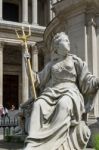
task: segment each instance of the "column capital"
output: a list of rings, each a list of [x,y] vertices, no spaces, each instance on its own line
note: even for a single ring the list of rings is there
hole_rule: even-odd
[[[32,53],[38,54],[38,50],[37,45],[31,45],[32,51]]]
[[[30,46],[31,46],[32,49],[35,45],[36,47],[36,43],[32,43]]]
[[[91,16],[89,20],[88,19],[88,24],[89,26],[93,26],[96,27],[96,23],[95,18]]]

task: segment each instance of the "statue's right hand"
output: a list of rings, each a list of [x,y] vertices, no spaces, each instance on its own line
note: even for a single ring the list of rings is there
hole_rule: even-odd
[[[38,76],[38,73],[32,70],[32,73],[34,80],[35,85],[38,86],[40,84],[40,80]]]
[[[32,69],[32,74],[35,78],[36,76],[36,71],[35,73]]]
[[[25,52],[24,55],[25,60],[26,59],[30,59],[30,55],[29,52]]]

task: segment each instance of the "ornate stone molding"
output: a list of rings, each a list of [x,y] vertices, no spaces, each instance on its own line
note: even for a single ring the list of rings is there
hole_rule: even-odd
[[[12,39],[4,38],[0,38],[0,43],[3,43],[5,45],[21,45],[22,46],[23,45],[21,41],[20,40]],[[34,45],[35,43],[36,42],[28,41],[28,45]]]
[[[99,1],[97,0],[63,0],[58,3],[55,3],[53,6],[53,10],[55,13],[57,15],[64,10],[68,11],[69,9],[70,11],[70,7],[72,9],[76,7],[80,7],[79,6],[84,4],[88,6],[88,5],[92,5],[93,6],[94,5],[98,7],[99,7]]]
[[[41,34],[42,35],[45,29],[46,28],[41,26],[37,25],[39,26],[35,25],[31,25],[22,23],[13,22],[9,21],[5,21],[4,20],[0,21],[0,27],[1,31],[4,30],[2,31],[7,31],[7,30],[13,33],[15,33],[15,29],[20,30],[22,26],[23,26],[28,29],[29,25],[31,28],[31,30],[33,34]]]
[[[38,50],[36,45],[34,44],[35,45],[31,45],[32,50],[33,54],[38,54]]]

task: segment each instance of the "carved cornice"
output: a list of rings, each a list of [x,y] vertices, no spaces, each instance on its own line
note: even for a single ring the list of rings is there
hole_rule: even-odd
[[[23,25],[28,31],[28,28],[30,25],[32,32],[37,33],[41,33],[42,35],[43,31],[44,33],[45,27],[37,25],[35,25],[20,23],[14,22],[2,20],[0,23],[0,29],[14,30],[17,29],[19,30]]]
[[[38,54],[38,49],[36,44],[32,45],[31,46],[33,55],[34,54]]]
[[[85,0],[81,1],[83,0],[64,0],[59,3],[57,3],[53,5],[53,9],[52,9],[55,13],[56,15],[60,14],[63,10],[67,10],[66,11],[70,10],[70,8],[72,8],[83,2]]]
[[[94,5],[99,8],[99,0],[63,0],[58,3],[56,3],[53,5],[53,9],[52,9],[55,13],[57,15],[61,13],[65,10],[66,11],[71,11],[71,10],[76,8],[77,7],[84,5],[88,5],[86,6],[90,5],[88,6],[92,5],[93,6]]]
[[[0,43],[2,43],[3,47],[5,45],[14,45],[17,46],[15,45],[19,46],[18,45],[22,46],[22,42],[20,40],[12,39],[4,38],[0,38]],[[28,45],[34,45],[35,43],[36,42],[28,41]],[[1,45],[2,44],[0,44],[0,45]]]

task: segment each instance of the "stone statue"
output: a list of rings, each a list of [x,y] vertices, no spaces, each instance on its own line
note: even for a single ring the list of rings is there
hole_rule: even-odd
[[[93,105],[93,100],[99,88],[99,78],[97,78],[90,73],[87,68],[86,63],[76,56],[70,53],[70,42],[67,35],[63,32],[61,32],[56,34],[52,40],[51,47],[51,60],[44,68],[41,72],[38,73],[32,72],[35,77],[35,85],[40,87],[41,91],[41,95],[37,98],[33,105],[33,109],[32,111],[28,137],[26,139],[26,146],[23,150],[81,150],[85,148],[87,144],[88,140],[90,136],[90,131],[82,117],[84,113],[88,112],[92,109]],[[25,58],[29,59],[28,55],[25,55]]]

